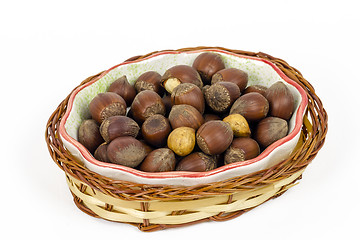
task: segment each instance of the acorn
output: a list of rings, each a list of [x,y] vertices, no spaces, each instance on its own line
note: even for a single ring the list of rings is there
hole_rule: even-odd
[[[224,157],[224,165],[236,162],[239,162],[251,159],[257,157],[260,153],[260,149],[259,145],[254,139],[246,137],[242,137],[238,138],[235,138],[230,146],[226,151]]]
[[[78,130],[78,139],[81,144],[91,153],[93,153],[99,145],[103,143],[103,139],[100,133],[98,123],[93,119],[87,119],[83,121],[82,122]]]
[[[190,127],[196,130],[204,123],[204,119],[202,115],[197,109],[190,105],[182,104],[180,105],[174,105],[171,110],[168,117],[172,128],[174,129],[180,127]]]
[[[241,93],[242,92],[243,92],[246,87],[248,83],[248,74],[245,72],[239,69],[235,68],[227,68],[217,72],[213,75],[211,80],[211,84],[215,84],[215,83],[224,81],[227,82],[232,82],[236,84],[239,88]]]
[[[161,97],[155,92],[150,90],[146,90],[139,92],[136,96],[131,106],[131,113],[134,120],[140,123],[144,122],[147,118],[153,115],[158,114],[165,115],[166,109]]]
[[[195,85],[196,84],[188,83],[183,83],[176,86],[171,94],[171,99],[172,105],[186,104],[194,107],[202,114],[204,113],[205,107],[205,101],[204,96],[200,88]]]
[[[166,71],[162,77],[161,82],[162,86],[166,89],[167,92],[172,93],[173,89],[177,86],[182,83],[192,83],[199,87],[201,89],[203,85],[203,83],[199,74],[193,67],[186,65],[177,65],[170,68]]]
[[[100,131],[101,135],[106,142],[108,143],[114,139],[118,137],[125,136],[130,136],[135,137],[138,135],[140,128],[139,126],[133,119],[126,116],[111,116],[103,121],[100,126]]]
[[[175,170],[176,162],[176,160],[175,155],[173,151],[167,148],[158,148],[153,151],[144,159],[139,168],[141,171],[150,172],[166,172]]]
[[[126,136],[124,137],[119,137],[113,140],[108,144],[107,151],[107,156],[110,162],[113,163],[133,168],[138,166],[143,160],[147,154],[145,148],[141,142],[133,137]]]
[[[129,83],[126,76],[125,75],[123,76],[111,83],[107,91],[116,93],[122,97],[125,101],[128,107],[129,106],[130,106],[132,102],[136,95],[136,91],[134,87]]]
[[[203,172],[212,170],[216,168],[216,162],[214,157],[205,154],[201,152],[194,152],[184,158],[180,160],[176,167],[176,171],[184,171],[199,172]]]
[[[259,93],[255,92],[251,92],[240,97],[235,101],[230,110],[230,114],[239,114],[246,118],[248,122],[249,121],[258,121],[266,117],[268,113],[269,109],[269,104],[267,100],[264,96]]]
[[[261,147],[265,148],[267,147],[278,140],[286,136],[288,132],[288,125],[287,121],[281,118],[275,117],[269,117],[262,119],[257,125],[254,136],[254,139],[259,143]]]
[[[234,136],[239,137],[249,137],[251,134],[250,128],[248,123],[247,121],[242,115],[238,114],[231,114],[229,115],[223,119],[223,121],[229,123],[231,128],[232,128],[234,135]]]
[[[100,93],[95,96],[92,100],[89,105],[89,110],[92,117],[94,119],[99,123],[100,123],[105,119],[108,117],[118,115],[125,115],[126,113],[126,108],[127,108],[125,100],[119,95],[113,92],[107,92],[103,93]]]
[[[265,92],[265,96],[269,103],[270,109],[269,108],[269,113],[271,116],[278,117],[283,119],[288,120],[290,119],[295,109],[294,101],[294,97],[289,89],[283,82],[279,81],[270,86]]]
[[[202,80],[205,84],[209,84],[211,80],[213,75],[217,72],[225,68],[225,65],[222,59],[220,54],[215,53],[211,52],[204,52],[197,56],[192,65],[192,67],[196,69],[199,73],[202,79]]]
[[[138,93],[144,90],[150,90],[154,91],[160,95],[160,97],[163,93],[163,88],[161,85],[161,76],[158,72],[154,71],[147,71],[139,76],[136,81],[134,85],[135,88]]]
[[[220,154],[226,150],[230,145],[233,139],[233,132],[229,124],[225,122],[218,120],[214,120],[205,123],[199,128],[196,134],[196,138],[197,144],[202,151],[206,154],[211,155],[215,155]]]
[[[95,150],[94,154],[94,158],[102,162],[106,162],[108,163],[110,162],[107,156],[107,145],[108,147],[107,143],[103,143]]]
[[[151,145],[155,147],[161,147],[165,145],[166,145],[167,138],[171,131],[169,120],[162,115],[158,114],[155,114],[146,119],[142,125],[141,129],[144,140]]]
[[[268,89],[267,87],[262,85],[257,85],[257,84],[255,85],[251,85],[245,88],[244,92],[243,90],[243,95],[251,92],[257,92],[263,95],[264,96],[267,89]]]
[[[240,96],[240,92],[239,88],[235,83],[229,82],[217,82],[209,87],[206,91],[205,94],[205,99],[208,106],[214,111],[220,113],[222,113],[228,110],[232,105]]]
[[[179,156],[185,156],[191,153],[194,149],[196,140],[195,139],[195,131],[193,128],[185,127],[180,127],[173,130],[168,137],[167,142],[168,148],[170,148],[176,154]]]

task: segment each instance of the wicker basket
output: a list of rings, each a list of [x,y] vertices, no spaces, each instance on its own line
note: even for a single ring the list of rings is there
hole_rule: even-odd
[[[274,167],[253,173],[214,183],[189,186],[148,185],[110,179],[89,170],[66,150],[58,134],[58,127],[61,119],[67,108],[69,96],[65,98],[50,117],[46,127],[46,140],[50,154],[57,165],[65,172],[67,182],[78,208],[90,215],[112,221],[128,223],[135,225],[142,231],[153,231],[162,229],[182,226],[210,220],[217,221],[222,221],[234,218],[273,198],[277,197],[294,185],[301,177],[304,170],[317,154],[323,145],[327,131],[327,115],[321,102],[310,83],[306,81],[298,70],[288,65],[285,61],[260,52],[258,53],[216,47],[213,49],[220,49],[241,55],[252,56],[265,59],[273,63],[290,78],[298,83],[307,92],[308,106],[304,118],[302,132],[297,146],[290,157]],[[175,50],[181,52],[214,48],[212,47],[198,47]],[[125,61],[140,59],[160,52],[153,52],[148,54],[131,58]],[[80,85],[87,83],[101,74],[100,73],[83,81]]]

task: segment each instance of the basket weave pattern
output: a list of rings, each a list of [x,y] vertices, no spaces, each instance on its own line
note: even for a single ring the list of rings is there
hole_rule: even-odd
[[[187,225],[209,220],[222,221],[234,218],[271,199],[280,195],[295,184],[297,180],[301,178],[303,171],[314,158],[324,143],[327,131],[327,114],[320,100],[311,84],[305,80],[299,71],[282,60],[261,52],[257,53],[245,51],[228,49],[220,47],[213,47],[219,49],[241,55],[263,58],[273,63],[291,79],[298,83],[307,92],[308,106],[305,115],[300,139],[296,148],[289,158],[275,166],[268,169],[218,182],[193,186],[176,186],[139,184],[126,181],[113,180],[91,171],[84,167],[82,163],[67,151],[58,135],[58,128],[61,120],[67,108],[68,100],[71,93],[64,99],[50,117],[47,123],[45,137],[51,157],[58,166],[65,172],[68,185],[74,198],[75,203],[79,209],[92,216],[112,221],[129,223],[135,225],[142,231],[153,231],[162,229]],[[175,50],[182,52],[214,48],[212,47],[197,47]],[[125,61],[141,59],[163,51],[158,51],[143,55],[133,57]],[[84,84],[100,75],[100,73],[84,80],[79,86]]]

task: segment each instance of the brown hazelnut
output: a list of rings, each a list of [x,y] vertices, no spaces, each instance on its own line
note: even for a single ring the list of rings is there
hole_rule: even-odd
[[[227,111],[235,101],[237,99],[240,97],[240,91],[238,87],[235,83],[229,82],[219,82],[212,85],[206,90],[205,95],[206,102],[207,104],[213,111],[221,113]]]
[[[203,85],[201,78],[199,74],[193,67],[186,65],[177,65],[170,68],[166,71],[162,77],[161,82],[162,86],[170,93],[172,93],[173,89],[178,85],[182,83],[192,83],[199,87],[201,89]]]
[[[202,151],[206,154],[211,155],[215,155],[220,154],[226,150],[230,145],[233,139],[233,132],[229,124],[225,122],[218,120],[214,120],[205,123],[199,128],[196,134],[196,138],[197,144]]]
[[[162,100],[166,110],[165,116],[169,116],[167,115],[169,114],[171,110],[173,105],[171,101],[171,97],[170,95],[166,95],[162,97]]]
[[[200,88],[195,85],[191,83],[183,83],[176,86],[171,94],[171,101],[173,105],[185,104],[190,105],[194,107],[202,114],[204,113],[205,107],[205,101],[204,96]]]
[[[260,153],[260,148],[258,144],[254,139],[245,137],[241,137],[239,138],[235,138],[229,148],[226,150],[224,158],[224,164],[228,164],[247,160],[257,157]]]
[[[139,169],[142,171],[149,172],[166,172],[175,170],[176,162],[176,160],[175,155],[173,151],[167,148],[158,148],[153,151],[145,158],[141,164]]]
[[[247,121],[242,115],[238,114],[231,114],[229,115],[223,119],[223,121],[229,123],[233,131],[235,137],[249,137],[251,134],[250,128],[248,123]]]
[[[218,115],[209,113],[203,115],[204,119],[204,122],[206,122],[214,120],[221,120],[221,119]]]
[[[245,117],[248,121],[257,121],[262,119],[266,117],[269,109],[269,104],[267,100],[264,96],[259,93],[255,92],[251,92],[240,97],[235,101],[230,110],[230,114],[240,114]]]
[[[100,133],[98,124],[95,120],[91,119],[83,120],[78,130],[78,139],[81,144],[86,148],[87,148],[90,153],[93,153],[100,144],[104,141]]]
[[[136,93],[135,89],[128,81],[126,76],[125,75],[123,76],[111,83],[107,91],[116,93],[122,97],[125,101],[128,107],[129,106],[130,106],[132,102],[136,95]]]
[[[169,149],[170,148],[176,154],[180,156],[185,156],[191,153],[193,150],[195,146],[195,131],[193,128],[185,127],[180,127],[173,130],[168,137],[167,144]]]
[[[90,113],[93,119],[94,119],[99,123],[100,123],[105,119],[108,117],[118,115],[125,115],[126,113],[126,108],[127,108],[125,100],[119,95],[113,92],[107,92],[103,93],[100,93],[95,96],[90,103],[89,106]]]
[[[200,112],[197,109],[190,105],[180,104],[182,105],[174,105],[171,110],[169,114],[169,120],[172,128],[174,129],[180,127],[190,127],[196,130],[204,123],[204,119]]]
[[[161,76],[158,72],[154,71],[147,71],[139,76],[134,85],[135,88],[137,92],[140,92],[144,90],[150,90],[154,91],[160,95],[160,97],[163,93],[163,88],[160,83],[161,81]]]
[[[165,145],[166,145],[167,138],[171,131],[169,120],[162,115],[158,114],[155,114],[146,119],[143,124],[141,128],[142,132],[142,135],[145,141],[151,145],[157,147],[161,147]]]
[[[192,67],[196,69],[199,73],[204,83],[210,83],[212,76],[217,72],[225,68],[225,65],[222,59],[220,54],[215,53],[211,52],[204,52],[197,56],[193,63]]]
[[[140,129],[139,125],[132,119],[126,116],[111,116],[103,121],[100,126],[100,132],[104,140],[108,143],[114,139],[118,137],[125,136],[130,136],[135,137],[137,136]]]
[[[161,98],[156,92],[149,90],[145,90],[140,92],[136,95],[136,96],[131,106],[131,113],[134,120],[141,123],[145,121],[146,119],[147,118],[155,114],[158,114],[165,115],[165,110],[166,112],[165,106]]]
[[[268,88],[262,85],[251,85],[247,87],[246,88],[243,93],[243,95],[251,92],[257,92],[263,95],[265,95],[265,93],[267,89]]]
[[[227,82],[232,82],[236,84],[239,88],[241,93],[242,92],[243,92],[246,87],[248,83],[248,74],[245,72],[239,69],[235,68],[226,68],[228,69],[224,69],[217,72],[212,76],[211,84],[215,84],[215,83],[224,81]]]
[[[278,140],[286,136],[288,132],[288,124],[286,120],[276,117],[268,117],[263,119],[258,123],[255,131],[254,138],[263,148],[267,147]]]
[[[290,90],[283,82],[279,81],[270,86],[265,93],[265,96],[269,103],[270,108],[269,113],[271,116],[278,117],[283,119],[288,120],[290,119],[295,109],[294,100],[294,98]]]
[[[108,144],[104,143],[102,144],[95,150],[94,154],[94,158],[102,162],[106,162],[108,163],[110,162],[107,156],[107,145]]]
[[[216,162],[214,157],[212,156],[207,155],[201,152],[194,152],[196,153],[192,153],[179,161],[178,165],[177,163],[176,171],[186,171],[199,172],[203,172],[212,170],[216,168]]]
[[[133,168],[139,165],[143,160],[147,154],[145,149],[142,143],[138,140],[129,136],[124,137],[119,137],[115,139],[108,144],[107,151],[107,156],[110,162],[113,163]]]
[[[146,153],[146,156],[155,149],[152,148],[152,147],[147,144],[147,142],[143,139],[138,140],[140,141],[145,149]]]

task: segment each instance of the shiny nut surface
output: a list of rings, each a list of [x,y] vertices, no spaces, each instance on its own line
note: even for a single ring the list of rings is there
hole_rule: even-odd
[[[193,150],[195,146],[195,131],[193,128],[185,127],[180,127],[175,129],[170,133],[170,134],[167,141],[168,147],[172,150],[178,155],[181,156],[185,156],[191,153]]]

